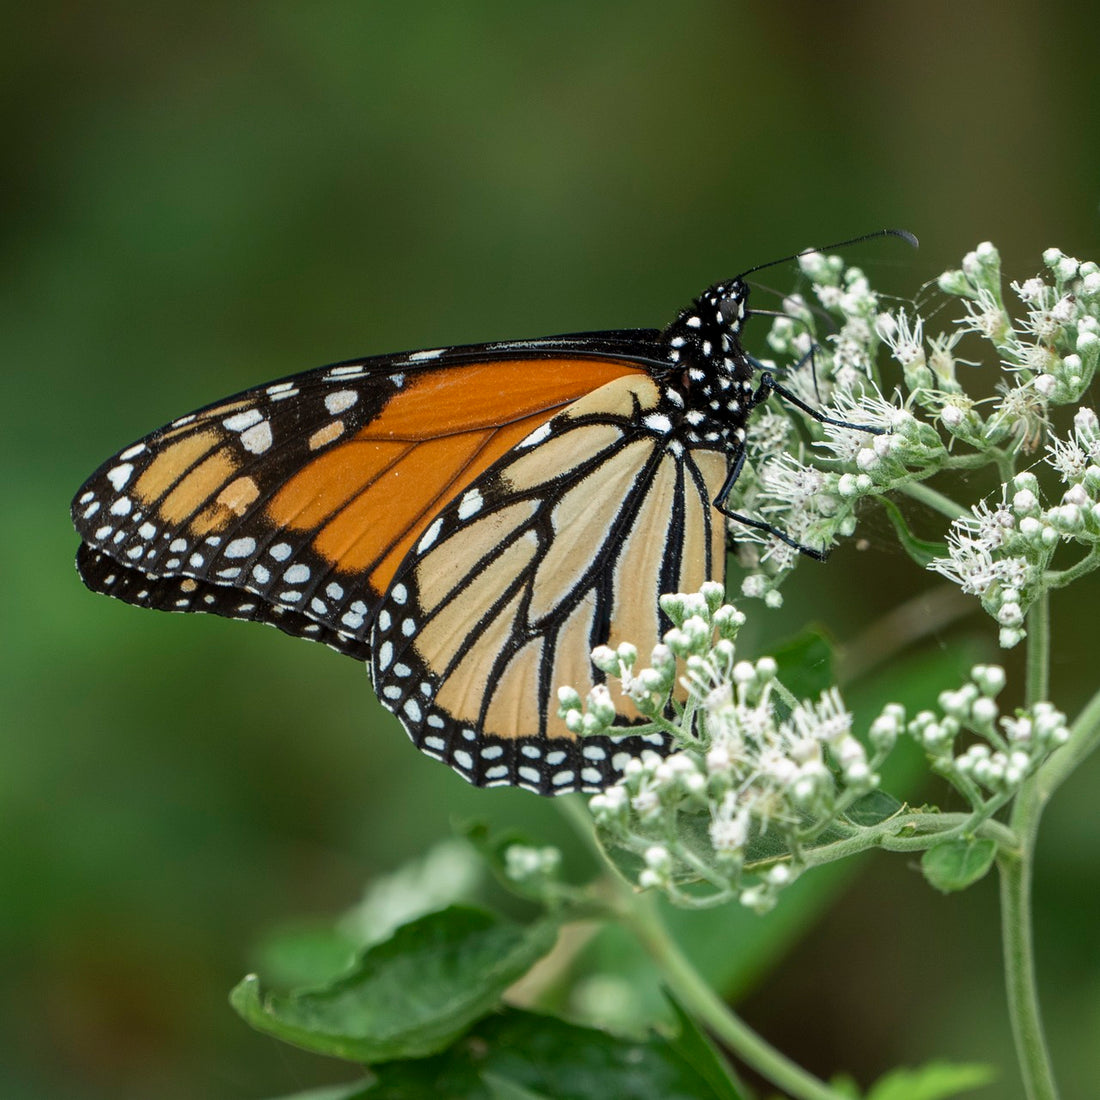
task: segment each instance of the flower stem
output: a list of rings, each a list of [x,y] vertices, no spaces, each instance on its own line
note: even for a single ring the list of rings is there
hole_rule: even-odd
[[[967,514],[968,510],[938,491],[920,482],[913,481],[899,486],[898,491],[924,504],[928,507],[953,520]]]
[[[1045,800],[1039,772],[1020,786],[1009,823],[1019,839],[1020,847],[1018,854],[1002,850],[997,861],[1000,879],[1002,933],[1008,1005],[1021,1072],[1028,1100],[1056,1100],[1058,1094],[1044,1034],[1036,982],[1030,901],[1033,859],[1039,822]],[[1048,692],[1049,664],[1049,602],[1046,593],[1033,605],[1028,617],[1027,705],[1046,699]]]
[[[1044,805],[1061,784],[1091,752],[1095,751],[1100,744],[1100,690],[1090,700],[1072,725],[1070,739],[1042,765],[1036,777],[1039,795]]]
[[[621,915],[659,968],[668,987],[685,1010],[701,1022],[745,1063],[795,1100],[843,1100],[843,1095],[803,1069],[769,1044],[729,1008],[702,977],[668,934],[648,896],[631,897],[629,909]]]
[[[1050,637],[1050,618],[1049,595],[1044,591],[1029,610],[1027,619],[1028,641],[1026,665],[1026,705],[1030,706],[1049,698]]]
[[[667,986],[684,1009],[713,1033],[745,1063],[796,1100],[845,1100],[843,1096],[784,1056],[744,1023],[715,992],[679,948],[661,921],[652,896],[637,893],[623,880],[616,876],[611,879],[616,894],[612,911],[640,942],[658,967]],[[592,822],[581,799],[567,796],[556,801],[575,830],[597,854],[601,854]],[[747,1092],[738,1081],[738,1088],[747,1096]],[[731,1069],[731,1079],[737,1080]]]

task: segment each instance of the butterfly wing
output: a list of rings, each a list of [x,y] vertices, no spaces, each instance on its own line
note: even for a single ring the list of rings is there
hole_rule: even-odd
[[[657,603],[661,592],[696,591],[705,579],[725,581],[725,524],[712,504],[726,476],[729,461],[722,451],[687,447],[671,437],[674,413],[658,383],[648,375],[626,374],[579,399],[519,441],[437,513],[398,568],[374,619],[372,673],[381,700],[398,715],[414,743],[479,785],[515,784],[546,794],[603,789],[643,747],[667,749],[663,734],[641,737],[628,731],[641,718],[628,697],[614,698],[620,734],[577,739],[557,716],[556,687],[567,683],[585,694],[598,676],[588,657],[595,645],[634,641],[643,664],[667,627]]]
[[[271,623],[292,634],[319,639],[358,659],[366,659],[372,614],[399,563],[445,501],[556,411],[610,379],[643,370],[633,359],[651,345],[654,334],[642,331],[589,334],[507,344],[476,345],[342,363],[270,383],[185,416],[119,453],[90,477],[73,502],[73,520],[83,540],[77,568],[88,587],[139,605],[177,611],[201,611]]]

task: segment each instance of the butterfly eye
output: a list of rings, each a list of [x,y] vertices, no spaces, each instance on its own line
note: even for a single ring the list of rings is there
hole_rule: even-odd
[[[744,284],[737,282],[732,284],[727,294],[722,297],[718,305],[718,311],[723,324],[730,326],[740,322],[744,315],[744,311],[747,294]]]

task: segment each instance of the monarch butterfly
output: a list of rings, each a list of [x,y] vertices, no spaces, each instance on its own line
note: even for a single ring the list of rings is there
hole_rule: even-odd
[[[368,663],[380,701],[399,718],[415,745],[478,785],[517,785],[544,794],[602,790],[645,748],[669,751],[664,733],[630,732],[640,717],[626,696],[616,700],[615,736],[575,738],[557,715],[555,688],[570,683],[583,693],[602,678],[588,660],[594,646],[630,640],[645,654],[667,628],[657,596],[725,578],[727,498],[744,460],[745,425],[750,411],[774,389],[818,417],[766,373],[759,378],[740,341],[749,297],[745,274],[708,288],[664,330],[623,330],[445,348],[347,361],[257,387],[175,420],[112,457],[85,483],[73,502],[78,572],[88,588],[137,605],[170,611],[204,612],[267,623]]]

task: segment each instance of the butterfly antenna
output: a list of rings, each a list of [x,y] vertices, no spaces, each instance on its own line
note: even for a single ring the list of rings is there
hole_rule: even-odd
[[[738,275],[737,279],[743,279],[754,272],[791,261],[802,256],[843,248],[870,240],[890,236],[904,240],[914,248],[919,247],[919,242],[915,235],[906,230],[893,228],[886,228],[845,240],[820,246],[805,249],[795,254],[754,266]]]

